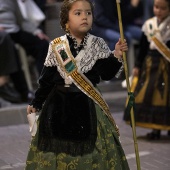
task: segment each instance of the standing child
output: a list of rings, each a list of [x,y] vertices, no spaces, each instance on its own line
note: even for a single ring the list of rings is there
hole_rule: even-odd
[[[170,88],[170,26],[170,0],[154,0],[154,4],[153,9],[155,16],[145,22],[142,29],[143,31],[143,35],[141,39],[139,55],[137,56],[135,66],[132,74],[136,77],[137,75],[138,82],[134,91],[135,97],[135,111],[136,125],[146,128],[152,129],[154,130],[146,135],[150,139],[160,139],[160,130],[168,130],[168,135],[170,135]],[[129,119],[129,117],[126,113],[124,118],[127,122]]]
[[[42,73],[39,80],[39,86],[35,94],[35,97],[27,109],[28,115],[42,109],[38,122],[38,129],[36,134],[33,138],[27,158],[25,170],[69,170],[73,169],[78,170],[112,170],[129,170],[128,164],[119,140],[119,131],[109,111],[108,107],[97,88],[100,79],[109,80],[117,73],[122,64],[117,60],[121,60],[122,51],[127,51],[127,43],[119,40],[115,46],[115,52],[110,51],[104,40],[88,33],[92,26],[93,16],[93,6],[89,0],[64,0],[61,10],[61,26],[66,31],[66,35],[57,38],[51,42]],[[114,57],[113,53],[118,57]]]

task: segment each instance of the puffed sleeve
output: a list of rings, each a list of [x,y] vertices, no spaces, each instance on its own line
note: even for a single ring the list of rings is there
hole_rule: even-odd
[[[44,65],[44,67],[38,81],[38,87],[35,93],[35,97],[30,104],[31,105],[33,105],[33,107],[39,110],[41,110],[43,104],[56,83],[63,83],[64,81],[60,75],[57,69],[56,62],[56,60],[52,51],[51,43],[50,43],[47,56]]]
[[[55,84],[56,80],[57,82],[57,76],[58,78],[60,77],[58,71],[57,73],[57,68],[55,66],[51,67],[48,67],[44,66],[44,67],[38,81],[38,87],[35,93],[35,97],[30,104],[31,105],[35,108],[39,110],[41,110],[42,106],[48,95],[53,88]]]

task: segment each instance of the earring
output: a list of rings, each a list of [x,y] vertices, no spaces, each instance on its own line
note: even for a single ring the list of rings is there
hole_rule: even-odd
[[[69,32],[69,28],[68,24],[65,24],[65,31],[68,32]]]

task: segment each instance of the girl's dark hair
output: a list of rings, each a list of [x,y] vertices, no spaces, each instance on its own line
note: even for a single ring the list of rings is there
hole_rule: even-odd
[[[64,0],[62,6],[61,5],[60,18],[60,24],[63,30],[66,31],[66,24],[69,18],[69,12],[71,8],[73,3],[79,1],[86,1],[90,4],[92,12],[92,16],[95,16],[93,15],[94,13],[94,6],[92,2],[90,1],[92,0]]]

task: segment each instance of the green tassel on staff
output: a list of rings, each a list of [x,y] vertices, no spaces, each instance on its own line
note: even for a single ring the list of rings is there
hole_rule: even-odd
[[[141,170],[140,165],[140,160],[139,156],[138,145],[136,135],[135,121],[134,116],[134,102],[132,102],[132,106],[131,107],[130,109],[131,123],[133,135],[134,143],[135,152],[136,156],[137,170]],[[131,95],[132,95],[131,89],[129,81],[128,69],[126,57],[126,53],[124,51],[123,53],[123,58],[124,68],[126,80],[127,88],[128,93],[129,97],[128,100],[130,101],[127,103],[131,102],[130,100],[133,99],[129,96]],[[125,41],[124,40],[123,26],[122,23],[121,11],[120,4],[120,0],[116,0],[117,7],[118,17],[119,25],[120,33],[121,41]]]

